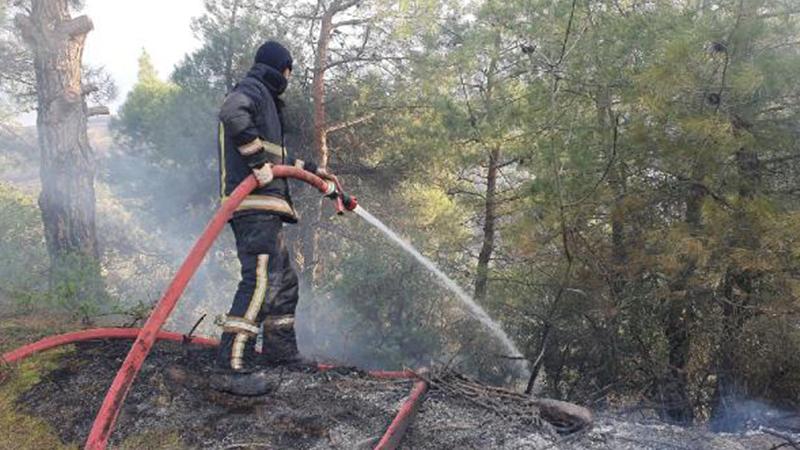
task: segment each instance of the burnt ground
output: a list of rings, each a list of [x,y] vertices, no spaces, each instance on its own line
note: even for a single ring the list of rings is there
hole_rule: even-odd
[[[411,389],[412,382],[376,380],[359,371],[343,369],[327,372],[282,368],[275,368],[269,373],[277,389],[264,397],[245,399],[217,393],[206,386],[213,350],[185,347],[179,344],[159,342],[148,358],[125,404],[112,440],[112,449],[347,449],[370,448],[383,433]],[[765,450],[794,447],[770,430],[758,430],[734,434],[715,434],[700,428],[689,429],[622,418],[609,414],[600,414],[591,429],[560,437],[551,426],[541,420],[534,409],[511,416],[495,407],[497,403],[485,405],[433,386],[403,444],[403,449],[520,449],[631,450],[635,449],[722,450]],[[41,381],[18,397],[18,407],[29,415],[44,418],[64,443],[79,447],[86,438],[96,411],[131,343],[117,341],[78,344],[75,351],[63,355],[56,369],[42,376]],[[799,442],[800,436],[788,437]]]
[[[112,446],[162,448],[159,444],[142,443],[147,436],[174,436],[179,448],[218,449],[233,448],[285,448],[300,449],[357,448],[361,444],[368,448],[371,439],[382,435],[403,399],[411,389],[411,381],[377,381],[357,371],[339,370],[324,373],[299,369],[276,368],[269,373],[276,387],[275,391],[263,397],[246,399],[218,393],[206,387],[213,354],[212,350],[183,347],[179,344],[159,342],[147,359],[123,407],[112,442]],[[45,418],[65,443],[81,444],[86,438],[96,412],[131,342],[79,343],[76,351],[63,357],[61,367],[44,376],[41,381],[17,400],[27,414]]]

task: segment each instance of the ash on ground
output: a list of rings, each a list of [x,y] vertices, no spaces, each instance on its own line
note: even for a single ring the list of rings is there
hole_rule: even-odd
[[[412,381],[376,380],[359,371],[340,369],[328,372],[274,367],[270,372],[276,389],[268,395],[256,398],[243,398],[217,393],[207,387],[214,351],[160,341],[147,359],[125,403],[111,442],[111,448],[134,449],[371,449],[388,426],[412,388]],[[795,448],[789,441],[800,442],[800,436],[764,429],[737,434],[716,434],[701,428],[688,428],[631,420],[608,414],[595,416],[593,427],[568,435],[559,435],[554,427],[543,421],[535,407],[513,415],[496,398],[485,402],[453,393],[440,384],[433,383],[401,447],[408,450],[449,449],[520,449],[631,450],[635,449],[736,450]],[[59,368],[43,376],[42,381],[20,397],[18,406],[26,413],[47,419],[65,443],[80,446],[86,438],[94,417],[110,384],[130,346],[130,342],[96,342],[76,345],[76,350],[63,356]],[[148,436],[173,436],[171,440],[147,440]]]
[[[520,417],[513,417],[495,412],[493,407],[484,407],[434,390],[430,392],[404,442],[404,448],[418,450],[451,449],[496,449],[519,450],[525,449],[550,450],[769,450],[798,448],[791,445],[790,441],[800,448],[800,434],[790,434],[764,428],[740,433],[714,433],[702,427],[685,428],[652,421],[638,421],[611,414],[595,415],[593,427],[568,435],[558,435],[546,423],[542,424],[534,419],[527,421]]]

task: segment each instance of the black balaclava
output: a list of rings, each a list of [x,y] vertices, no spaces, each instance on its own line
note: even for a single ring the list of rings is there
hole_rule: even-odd
[[[293,60],[290,52],[284,46],[277,42],[273,41],[267,41],[258,49],[255,59],[256,68],[260,65],[268,67],[269,69],[262,71],[262,78],[270,88],[276,96],[281,95],[285,90],[288,83],[282,73],[286,69],[292,70]]]
[[[279,43],[274,41],[266,41],[258,50],[255,58],[255,62],[264,64],[273,68],[282,73],[287,68],[292,70],[293,59],[289,50]]]

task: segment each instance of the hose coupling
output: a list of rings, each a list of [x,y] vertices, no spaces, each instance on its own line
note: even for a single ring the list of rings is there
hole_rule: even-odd
[[[327,184],[328,188],[324,194],[322,194],[326,197],[333,199],[338,195],[338,190],[336,184],[332,181],[327,181]]]

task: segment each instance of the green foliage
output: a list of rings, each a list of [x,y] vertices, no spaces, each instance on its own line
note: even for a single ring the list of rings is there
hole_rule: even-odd
[[[340,262],[339,270],[349,275],[338,282],[332,292],[332,297],[337,303],[335,308],[325,307],[329,315],[327,320],[346,330],[345,340],[347,347],[338,349],[329,347],[328,351],[333,356],[352,357],[352,351],[356,349],[362,353],[356,362],[374,367],[415,367],[430,363],[426,359],[430,351],[441,347],[442,343],[436,329],[432,324],[436,319],[432,315],[426,316],[421,306],[434,307],[435,301],[441,294],[436,287],[432,289],[424,271],[400,254],[387,248],[373,247],[374,243],[366,248],[354,248]],[[385,258],[387,252],[395,257]],[[330,344],[323,344],[321,348],[326,349]],[[340,345],[344,342],[331,342]]]
[[[201,48],[185,57],[170,76],[171,81],[164,81],[158,76],[145,50],[139,59],[139,79],[120,110],[119,117],[112,125],[126,139],[134,154],[145,156],[146,160],[163,171],[154,173],[149,186],[143,190],[152,193],[152,186],[161,186],[156,197],[151,199],[156,217],[177,217],[175,211],[186,213],[187,207],[207,208],[217,197],[216,154],[218,108],[225,94],[251,66],[255,50],[270,34],[279,34],[272,24],[267,24],[263,15],[258,13],[255,4],[238,0],[217,0],[205,2],[206,13],[193,21],[193,29],[204,44]]]
[[[41,304],[33,305],[42,301],[50,307],[55,307],[77,319],[81,319],[84,323],[89,324],[100,314],[108,312],[115,306],[111,297],[106,291],[99,261],[80,254],[66,254],[51,263],[50,275],[51,279],[49,289],[44,299],[33,299],[28,306],[41,309]]]
[[[461,18],[440,18],[440,37],[424,40],[424,54],[408,66],[408,81],[392,101],[417,105],[376,126],[385,138],[365,158],[377,166],[397,167],[406,183],[375,214],[394,217],[392,225],[408,235],[423,236],[422,247],[467,284],[475,272],[475,255],[483,234],[488,150],[500,146],[503,158],[499,215],[487,307],[515,331],[529,358],[536,359],[545,329],[552,329],[545,350],[546,387],[555,396],[588,402],[601,391],[606,399],[661,401],[675,385],[674,355],[681,354],[685,384],[698,418],[707,417],[720,407],[713,390],[728,387],[709,382],[704,373],[731,373],[747,395],[756,395],[762,378],[749,367],[731,363],[724,341],[768,339],[770,325],[758,318],[765,314],[778,314],[783,324],[797,307],[795,222],[797,202],[788,198],[787,180],[798,180],[795,166],[776,172],[777,161],[796,161],[796,122],[800,112],[792,101],[798,86],[785,83],[798,70],[796,17],[780,18],[784,6],[778,2],[718,2],[717,7],[659,2],[642,9],[625,3],[613,8],[569,2],[485,2],[456,9]],[[760,362],[767,372],[781,365],[777,347],[762,346]],[[669,330],[676,320],[687,333],[684,341]],[[761,162],[748,169],[744,164],[751,153]]]
[[[32,108],[33,100],[35,96],[30,87],[34,77],[32,55],[23,43],[13,24],[14,7],[4,0],[0,5],[0,58],[3,62],[0,72],[0,113],[24,111]],[[4,121],[0,117],[0,122]]]
[[[108,309],[112,302],[103,289],[103,280],[96,277],[99,272],[96,266],[98,262],[74,255],[65,255],[49,269],[50,263],[45,244],[39,209],[31,196],[4,184],[0,184],[0,256],[3,262],[0,266],[0,278],[6,280],[0,290],[1,298],[8,298],[18,312],[36,313],[55,310],[72,317],[89,321],[100,312]],[[57,281],[47,283],[48,276]]]
[[[133,142],[143,145],[151,144],[158,147],[169,142],[168,134],[171,130],[163,125],[171,112],[172,106],[180,91],[178,86],[159,79],[148,53],[144,50],[139,59],[139,75],[137,83],[129,94],[119,113],[119,119],[118,123],[120,131],[132,138]],[[158,157],[166,158],[166,156],[156,153]]]
[[[0,292],[18,302],[29,303],[46,291],[48,287],[41,281],[47,278],[48,266],[49,262],[45,245],[40,213],[33,197],[23,193],[5,184],[0,184],[0,261],[0,279],[4,280]]]

